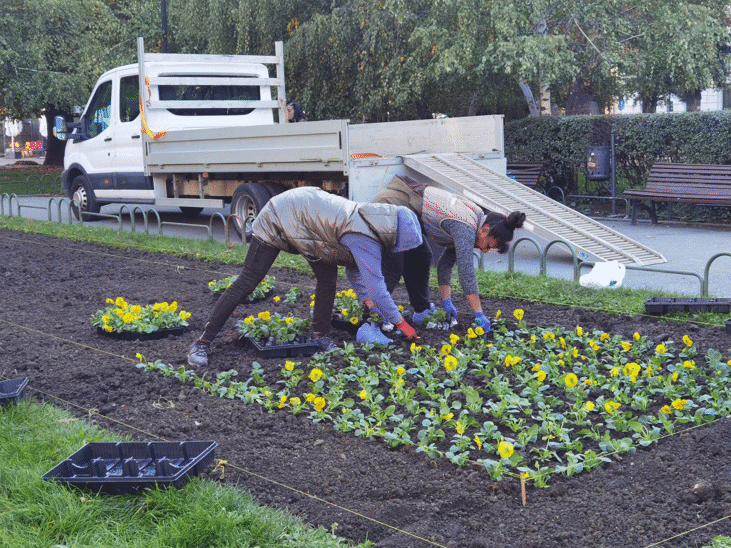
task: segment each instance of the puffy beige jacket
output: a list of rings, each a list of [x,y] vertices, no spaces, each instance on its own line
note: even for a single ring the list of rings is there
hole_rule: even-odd
[[[396,244],[398,223],[397,206],[385,204],[359,203],[326,192],[314,187],[299,187],[274,196],[262,209],[252,226],[253,235],[265,243],[288,253],[303,255],[310,262],[318,261],[350,267],[356,266],[353,256],[348,249],[339,243],[342,236],[351,233],[367,236],[377,241],[388,251]]]

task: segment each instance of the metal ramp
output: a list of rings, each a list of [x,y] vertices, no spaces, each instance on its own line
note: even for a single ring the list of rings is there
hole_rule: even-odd
[[[487,209],[505,214],[517,210],[525,212],[527,217],[524,228],[538,236],[549,241],[561,239],[572,245],[580,258],[586,260],[591,256],[601,261],[617,261],[621,263],[645,266],[667,262],[664,256],[633,240],[552,199],[486,167],[482,164],[462,154],[451,153],[447,154],[420,154],[403,156],[404,164],[413,170],[430,178],[439,186],[468,198]]]

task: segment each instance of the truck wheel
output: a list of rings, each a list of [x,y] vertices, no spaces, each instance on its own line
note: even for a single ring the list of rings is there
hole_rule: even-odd
[[[89,213],[94,214],[99,213],[101,205],[96,200],[93,190],[85,176],[79,175],[73,179],[69,193],[69,197],[77,203],[72,205],[72,209],[77,220],[84,221],[90,221],[99,220],[99,218],[92,215],[86,215],[82,217],[82,213]]]
[[[202,207],[182,207],[181,205],[180,209],[183,216],[190,219],[195,218],[200,214],[203,209]]]
[[[244,233],[246,242],[251,241],[252,231],[252,224],[258,214],[271,197],[271,195],[265,187],[254,183],[245,183],[236,188],[233,194],[231,204],[231,214],[236,216],[233,223],[234,228],[240,238]]]

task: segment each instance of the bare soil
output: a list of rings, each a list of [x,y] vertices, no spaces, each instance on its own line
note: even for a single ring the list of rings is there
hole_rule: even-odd
[[[727,519],[687,534],[681,534],[731,514],[731,421],[725,420],[662,440],[659,445],[617,458],[597,471],[571,478],[553,476],[550,489],[528,488],[526,507],[522,505],[518,481],[494,482],[481,469],[457,467],[444,460],[434,461],[411,449],[391,450],[383,444],[337,432],[327,423],[314,424],[303,415],[293,416],[287,412],[267,413],[257,406],[212,397],[170,378],[135,369],[135,353],[176,366],[185,364],[187,349],[198,336],[215,302],[206,282],[237,273],[237,268],[130,250],[120,250],[37,235],[0,230],[0,357],[0,378],[30,377],[28,396],[58,405],[87,420],[93,409],[93,421],[113,431],[125,432],[141,440],[215,440],[219,445],[215,456],[228,462],[223,479],[219,471],[206,473],[211,479],[248,488],[262,502],[300,515],[311,524],[328,528],[337,523],[336,533],[355,542],[370,540],[380,547],[612,547],[649,546],[664,540],[661,547],[700,546],[720,534],[731,534],[731,525]],[[581,309],[486,297],[482,300],[487,311],[523,309],[530,325],[596,328],[630,338],[635,330],[657,342],[691,336],[702,355],[712,347],[731,357],[731,336],[722,329],[674,323],[651,317],[609,316]],[[122,341],[99,334],[91,327],[91,316],[117,295],[139,304],[178,300],[182,309],[192,312],[191,329],[181,336],[154,341]],[[261,359],[254,350],[237,342],[236,320],[273,306],[269,302],[239,307],[214,345],[210,372],[234,369],[247,376],[253,361],[259,361],[265,369],[279,367],[282,361]],[[293,285],[300,288],[304,297],[294,304],[279,305],[282,313],[307,316],[313,278],[273,270],[281,296]],[[332,331],[338,344],[354,339],[342,331]],[[407,303],[401,287],[395,294],[397,302]],[[466,316],[465,302],[457,298],[458,309]]]

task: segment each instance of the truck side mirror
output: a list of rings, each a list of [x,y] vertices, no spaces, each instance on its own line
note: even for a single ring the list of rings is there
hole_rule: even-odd
[[[56,116],[54,120],[54,133],[56,138],[63,141],[67,140],[68,136],[67,135],[67,128],[64,116]]]
[[[64,116],[56,116],[54,119],[54,133],[57,139],[64,141],[69,140],[80,140],[84,139],[84,134],[81,123],[66,123]],[[81,131],[77,133],[69,133],[75,129],[79,129]]]

